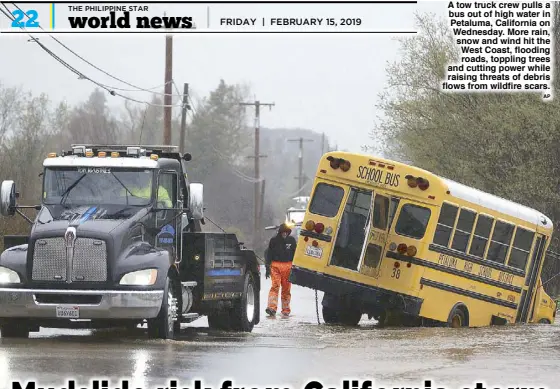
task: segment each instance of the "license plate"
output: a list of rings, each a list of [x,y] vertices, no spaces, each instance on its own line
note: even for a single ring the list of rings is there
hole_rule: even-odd
[[[71,307],[57,306],[56,309],[56,317],[59,318],[64,318],[75,319],[79,318],[79,308],[77,307]]]
[[[306,246],[306,255],[317,258],[321,258],[322,256],[322,248],[310,246]]]

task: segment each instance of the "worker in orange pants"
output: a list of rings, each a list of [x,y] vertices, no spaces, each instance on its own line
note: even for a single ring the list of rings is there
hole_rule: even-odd
[[[296,246],[296,241],[291,235],[291,230],[286,224],[282,224],[279,229],[277,235],[270,240],[266,262],[266,278],[272,276],[272,285],[269,294],[268,301],[268,305],[265,311],[269,316],[275,316],[278,309],[278,295],[281,287],[281,312],[283,317],[289,316],[291,312],[290,306],[291,296],[291,285],[289,278]]]

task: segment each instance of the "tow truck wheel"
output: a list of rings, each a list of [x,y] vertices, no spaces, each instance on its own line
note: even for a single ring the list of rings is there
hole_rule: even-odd
[[[16,322],[9,322],[2,325],[0,329],[2,338],[29,338],[29,328]]]
[[[249,332],[253,330],[256,315],[257,299],[258,298],[257,293],[258,293],[253,276],[251,272],[247,272],[245,277],[243,293],[241,299],[234,302],[234,306],[230,313],[230,319],[231,327],[234,331]]]
[[[153,319],[148,319],[148,333],[151,338],[164,339],[175,339],[175,323],[174,318],[177,314],[177,300],[174,296],[173,289],[170,284],[171,282],[169,278],[167,278],[164,290],[164,296],[161,309],[157,317]]]

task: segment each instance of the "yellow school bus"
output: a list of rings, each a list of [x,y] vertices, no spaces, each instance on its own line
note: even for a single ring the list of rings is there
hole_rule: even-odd
[[[540,274],[553,229],[552,221],[540,212],[441,177],[420,168],[389,160],[365,155],[341,152],[331,152],[324,155],[319,164],[298,242],[290,278],[292,283],[325,292],[322,304],[324,322],[356,325],[365,313],[384,324],[427,325],[447,325],[453,327],[475,327],[513,323],[554,323],[556,304],[543,290]]]

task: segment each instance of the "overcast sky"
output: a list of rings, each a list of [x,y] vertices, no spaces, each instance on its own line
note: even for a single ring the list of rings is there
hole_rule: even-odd
[[[378,93],[384,88],[386,76],[385,64],[398,58],[398,47],[392,36],[359,34],[308,34],[304,35],[288,34],[260,35],[218,34],[178,34],[174,38],[173,78],[182,90],[183,83],[188,82],[195,98],[203,97],[216,87],[221,77],[228,83],[245,83],[249,85],[254,96],[262,102],[275,102],[275,108],[262,110],[261,127],[297,127],[323,132],[342,149],[359,152],[361,146],[372,143],[368,135],[377,114],[375,107]],[[133,84],[147,88],[164,84],[165,35],[76,35],[64,34],[57,36],[60,40],[88,60],[112,74]],[[37,93],[45,92],[55,101],[64,100],[72,104],[85,99],[96,86],[88,81],[81,80],[43,51],[25,35],[0,35],[0,80],[7,85],[20,85]],[[417,11],[445,15],[446,1],[422,1],[416,4],[394,6],[382,4],[369,5],[368,23],[380,25],[383,30],[413,29],[413,13]],[[42,40],[49,49],[90,77],[104,84],[129,88],[92,68],[62,48],[46,35],[42,35]],[[262,10],[271,17],[279,10],[284,14],[311,16],[316,12],[321,16],[321,5],[291,5],[275,5],[275,11]],[[142,92],[121,92],[138,100],[149,100],[149,94]],[[108,96],[112,104],[123,105],[123,98]],[[220,13],[219,5],[213,5],[212,14]],[[6,28],[6,18],[0,13],[1,25]],[[350,16],[357,10],[347,5]],[[19,6],[29,8],[29,3]]]

